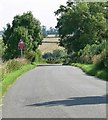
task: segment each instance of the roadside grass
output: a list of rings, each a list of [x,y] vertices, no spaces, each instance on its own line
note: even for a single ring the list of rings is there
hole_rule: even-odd
[[[96,67],[96,65],[92,64],[86,64],[76,63],[72,63],[71,65],[81,68],[85,73],[92,76],[96,76],[98,78],[108,81],[108,73],[107,75],[108,71],[108,70],[104,69],[101,69],[101,70]]]
[[[0,93],[0,96],[3,96],[4,94],[8,89],[15,81],[16,79],[24,73],[28,71],[29,70],[34,69],[32,68],[36,67],[36,64],[27,64],[23,66],[19,69],[14,71],[12,71],[12,72],[7,74],[1,77],[3,77],[2,80],[3,78],[2,85],[2,91],[1,92],[3,93]]]
[[[0,83],[0,98],[5,94],[10,86],[12,86],[12,85],[16,80],[17,78],[26,72],[36,67],[37,65],[41,64],[45,64],[47,63],[43,61],[41,62],[34,62],[30,64],[31,63],[27,64],[26,64],[20,67],[20,69],[12,71],[12,72],[4,74],[6,75],[1,76],[2,78],[1,77],[2,81]]]

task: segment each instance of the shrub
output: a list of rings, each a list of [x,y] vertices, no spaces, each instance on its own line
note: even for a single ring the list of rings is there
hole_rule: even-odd
[[[54,50],[52,54],[54,58],[59,58],[63,57],[67,55],[65,51],[63,50],[55,49],[57,50]]]
[[[25,55],[26,59],[27,59],[31,62],[41,62],[42,60],[42,54],[40,50],[38,49],[37,48],[36,52],[32,51],[29,51],[25,53]]]
[[[103,53],[102,52],[104,51],[106,42],[105,40],[101,40],[103,41],[97,44],[93,44],[91,45],[87,44],[84,49],[81,49],[78,53],[79,58],[79,62],[84,63],[97,63],[97,59],[98,60],[102,59],[102,55]]]
[[[92,61],[94,65],[95,64],[99,61],[101,57],[100,54],[99,55],[95,55],[92,57]]]
[[[35,58],[35,52],[33,51],[26,51],[25,54],[25,58],[32,62],[33,58]]]
[[[60,63],[64,62],[65,58],[67,55],[66,51],[58,49],[57,49],[52,52],[54,53],[47,52],[49,53],[45,53],[43,56],[44,59],[46,59],[46,62],[49,63],[53,64]]]
[[[84,63],[91,64],[92,62],[91,58],[93,57],[86,55],[84,56],[80,56],[79,60],[80,60],[81,63]]]
[[[42,54],[40,50],[38,49],[35,54],[35,61],[37,62],[41,62],[42,60]]]
[[[46,53],[43,54],[45,55],[41,56],[45,59],[53,58],[51,57],[53,56],[52,53],[48,52]]]
[[[98,69],[102,69],[107,68],[108,70],[108,60],[106,59],[107,57],[107,53],[105,49],[104,51],[100,52],[102,53],[93,57],[93,62],[96,66]]]

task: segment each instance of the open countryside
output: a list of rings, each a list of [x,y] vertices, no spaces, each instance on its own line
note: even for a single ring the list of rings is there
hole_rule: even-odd
[[[42,52],[42,54],[49,52],[51,52],[51,54],[54,50],[58,49],[63,50],[64,48],[58,45],[59,39],[58,41],[59,38],[54,37],[56,38],[53,37],[49,37],[47,38],[43,38],[45,39],[41,42],[43,42],[42,45],[39,46],[39,48]]]
[[[108,100],[107,102],[108,94],[106,86],[108,79],[108,53],[107,49],[108,43],[108,23],[106,22],[108,13],[107,10],[108,2],[79,2],[67,0],[63,6],[63,2],[59,3],[60,7],[55,6],[56,11],[52,13],[57,19],[56,27],[49,26],[49,28],[41,22],[32,12],[32,7],[31,11],[25,12],[21,14],[18,14],[13,17],[12,24],[8,23],[3,31],[0,32],[0,72],[1,70],[0,77],[0,118],[4,120],[7,118],[29,118],[27,119],[36,118],[34,119],[43,118],[68,118],[75,119],[73,118],[82,119],[84,118],[89,119],[95,118],[96,119],[107,120],[107,108]],[[30,7],[29,0],[26,2]],[[39,5],[42,1],[39,2],[35,4]],[[44,13],[42,18],[45,18]],[[17,4],[13,2],[14,6]],[[46,18],[48,14],[47,12]],[[54,22],[52,19],[52,23]]]

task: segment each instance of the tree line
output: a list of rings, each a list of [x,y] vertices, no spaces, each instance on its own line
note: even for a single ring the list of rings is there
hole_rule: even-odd
[[[56,28],[50,27],[48,30],[47,27],[43,25],[42,28],[42,34],[45,39],[48,35],[57,35],[58,34],[58,30]]]

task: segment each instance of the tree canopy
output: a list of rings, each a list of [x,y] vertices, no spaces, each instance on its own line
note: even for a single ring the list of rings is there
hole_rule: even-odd
[[[4,59],[11,59],[19,56],[20,52],[18,49],[18,43],[21,38],[24,41],[25,45],[25,51],[27,52],[32,51],[36,52],[37,49],[42,40],[41,28],[39,20],[35,19],[33,16],[32,12],[26,12],[28,13],[23,13],[23,15],[16,15],[13,20],[12,23],[12,25],[8,24],[7,23],[7,28],[4,29],[3,40],[6,47],[4,54]]]
[[[96,43],[96,44],[100,43],[103,37],[104,36],[105,36],[106,29],[106,25],[105,10],[103,9],[106,4],[107,3],[97,3],[77,2],[73,3],[68,1],[66,6],[61,5],[60,8],[54,13],[58,16],[57,20],[58,22],[56,28],[58,28],[58,31],[61,39],[60,40],[60,45],[66,48],[68,52],[68,53],[77,52],[81,49],[83,49],[87,44],[91,44]]]

